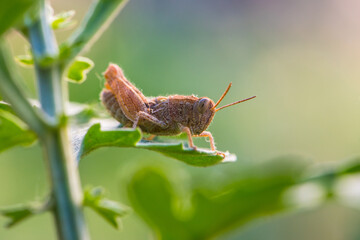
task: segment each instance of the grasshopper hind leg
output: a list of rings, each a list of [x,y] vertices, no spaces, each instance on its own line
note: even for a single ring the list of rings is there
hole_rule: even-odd
[[[153,116],[146,112],[142,111],[141,111],[139,112],[138,112],[132,127],[135,128],[138,126],[139,122],[142,122],[140,121],[144,120],[148,121],[163,128],[165,128],[169,125],[164,122]]]

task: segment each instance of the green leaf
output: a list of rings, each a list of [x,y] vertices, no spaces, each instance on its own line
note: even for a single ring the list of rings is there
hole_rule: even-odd
[[[28,218],[34,214],[34,213],[31,207],[25,206],[19,206],[18,208],[12,209],[1,210],[2,215],[11,219],[6,223],[6,227],[11,227],[24,220]]]
[[[78,56],[80,57],[76,57],[75,61],[71,64],[69,68],[67,73],[67,77],[68,81],[76,83],[81,83],[85,81],[87,73],[92,69],[94,65],[93,61],[87,58]]]
[[[7,103],[3,101],[0,101],[0,112],[3,111],[9,112],[10,113],[14,115],[16,115],[14,111],[10,105],[10,104]]]
[[[119,228],[119,223],[118,225],[119,218],[123,217],[129,213],[130,208],[119,203],[105,198],[105,193],[103,188],[99,187],[89,188],[85,189],[84,194],[84,198],[83,205],[91,208],[101,216],[107,221],[115,228]]]
[[[340,166],[339,166],[337,171],[336,174],[339,175],[352,174],[359,173],[360,171],[360,157],[357,157],[347,161]]]
[[[128,195],[134,209],[153,230],[157,235],[157,239],[182,240],[191,239],[191,232],[187,230],[183,232],[184,228],[181,220],[177,218],[173,207],[175,202],[178,201],[179,196],[176,194],[176,190],[165,173],[165,171],[162,171],[153,167],[145,167],[131,174],[132,177],[128,185]],[[187,182],[182,182],[182,184],[187,185]]]
[[[134,147],[141,138],[141,134],[140,130],[136,129],[135,130],[131,129],[119,129],[107,131],[102,131],[99,123],[91,126],[88,130],[82,142],[81,152],[80,150],[79,156],[84,156],[94,150],[101,147],[107,147],[111,146],[122,147]]]
[[[25,67],[28,67],[33,66],[34,63],[33,58],[31,55],[19,55],[15,57],[16,62]]]
[[[51,17],[51,25],[54,30],[59,29],[69,28],[75,25],[76,22],[72,20],[73,16],[75,15],[75,11],[73,10],[69,10],[71,11],[65,11],[55,15]]]
[[[43,202],[38,202],[26,205],[24,204],[19,205],[6,208],[0,209],[0,215],[2,215],[8,218],[10,220],[6,223],[5,227],[11,227],[27,219],[32,216],[37,215],[35,214],[40,214],[48,210],[53,206],[53,202],[49,199]]]
[[[36,139],[36,135],[32,131],[28,130],[25,124],[15,116],[8,112],[0,110],[0,152],[12,147],[19,145],[26,146],[32,144]]]
[[[33,0],[13,0],[9,1],[2,1],[0,4],[0,36],[5,33],[8,29],[17,23],[24,15],[29,8],[37,3],[39,1]]]
[[[139,168],[132,173],[128,186],[128,193],[134,209],[149,225],[157,235],[157,239],[174,240],[211,239],[226,231],[245,224],[257,218],[270,215],[290,209],[290,206],[286,204],[283,198],[284,191],[296,184],[303,170],[298,164],[298,159],[288,159],[287,163],[283,161],[272,161],[265,165],[250,169],[241,176],[238,171],[230,172],[222,172],[226,179],[219,179],[216,188],[211,180],[203,179],[203,183],[191,182],[176,175],[179,171],[174,169],[158,168],[154,166],[147,166]],[[190,186],[185,194],[178,194],[183,186]]]
[[[141,148],[150,150],[158,152],[164,154],[164,155],[184,162],[191,165],[198,166],[204,166],[202,167],[214,165],[224,160],[224,158],[220,155],[218,155],[211,151],[198,148],[197,150],[189,149],[184,147],[183,143],[149,143],[147,142],[143,143],[141,142],[136,145],[137,148]],[[230,157],[229,153],[227,157]]]
[[[195,166],[209,166],[214,165],[223,161],[233,161],[237,156],[227,153],[225,155],[226,157],[219,155],[212,151],[201,149],[194,150],[184,147],[183,143],[170,143],[158,142],[140,141],[142,136],[140,129],[132,129],[120,128],[112,130],[101,130],[100,124],[95,124],[90,127],[82,141],[80,151],[78,154],[78,159],[84,156],[94,150],[101,147],[109,147],[113,146],[120,147],[131,147],[155,151],[165,155]],[[73,144],[77,146],[77,143]]]

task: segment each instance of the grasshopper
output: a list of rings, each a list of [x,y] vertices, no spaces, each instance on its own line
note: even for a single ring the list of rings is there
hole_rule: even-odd
[[[216,151],[214,139],[211,133],[206,130],[211,122],[216,112],[224,108],[255,98],[255,96],[228,104],[219,108],[216,108],[228,92],[232,84],[230,83],[225,91],[216,103],[207,97],[185,96],[180,95],[162,96],[147,98],[131,83],[125,77],[121,68],[115,64],[110,64],[104,74],[106,81],[105,86],[100,95],[101,100],[103,104],[113,117],[121,123],[125,127],[130,127],[134,128],[139,127],[142,131],[154,135],[177,135],[183,132],[187,134],[190,149],[196,149],[191,137],[208,137],[210,141],[211,150]]]

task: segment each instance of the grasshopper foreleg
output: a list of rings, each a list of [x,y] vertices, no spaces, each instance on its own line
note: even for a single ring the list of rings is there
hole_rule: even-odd
[[[217,151],[216,150],[214,139],[211,133],[207,131],[206,131],[202,132],[202,133],[198,135],[194,135],[194,137],[208,137],[210,141],[211,150],[213,151]]]
[[[187,127],[182,126],[181,129],[181,131],[186,133],[188,137],[189,147],[195,150],[196,150],[196,146],[194,145],[192,137],[202,137],[208,137],[210,141],[211,150],[213,151],[217,151],[216,150],[214,139],[211,133],[207,131],[205,131],[198,135],[194,135],[192,136],[191,133],[190,129]]]

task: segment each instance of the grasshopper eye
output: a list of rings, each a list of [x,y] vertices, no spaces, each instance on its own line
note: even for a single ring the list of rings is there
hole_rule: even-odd
[[[201,98],[203,99],[199,99],[196,105],[197,110],[202,114],[203,113],[208,109],[210,108],[211,100],[207,98]]]

